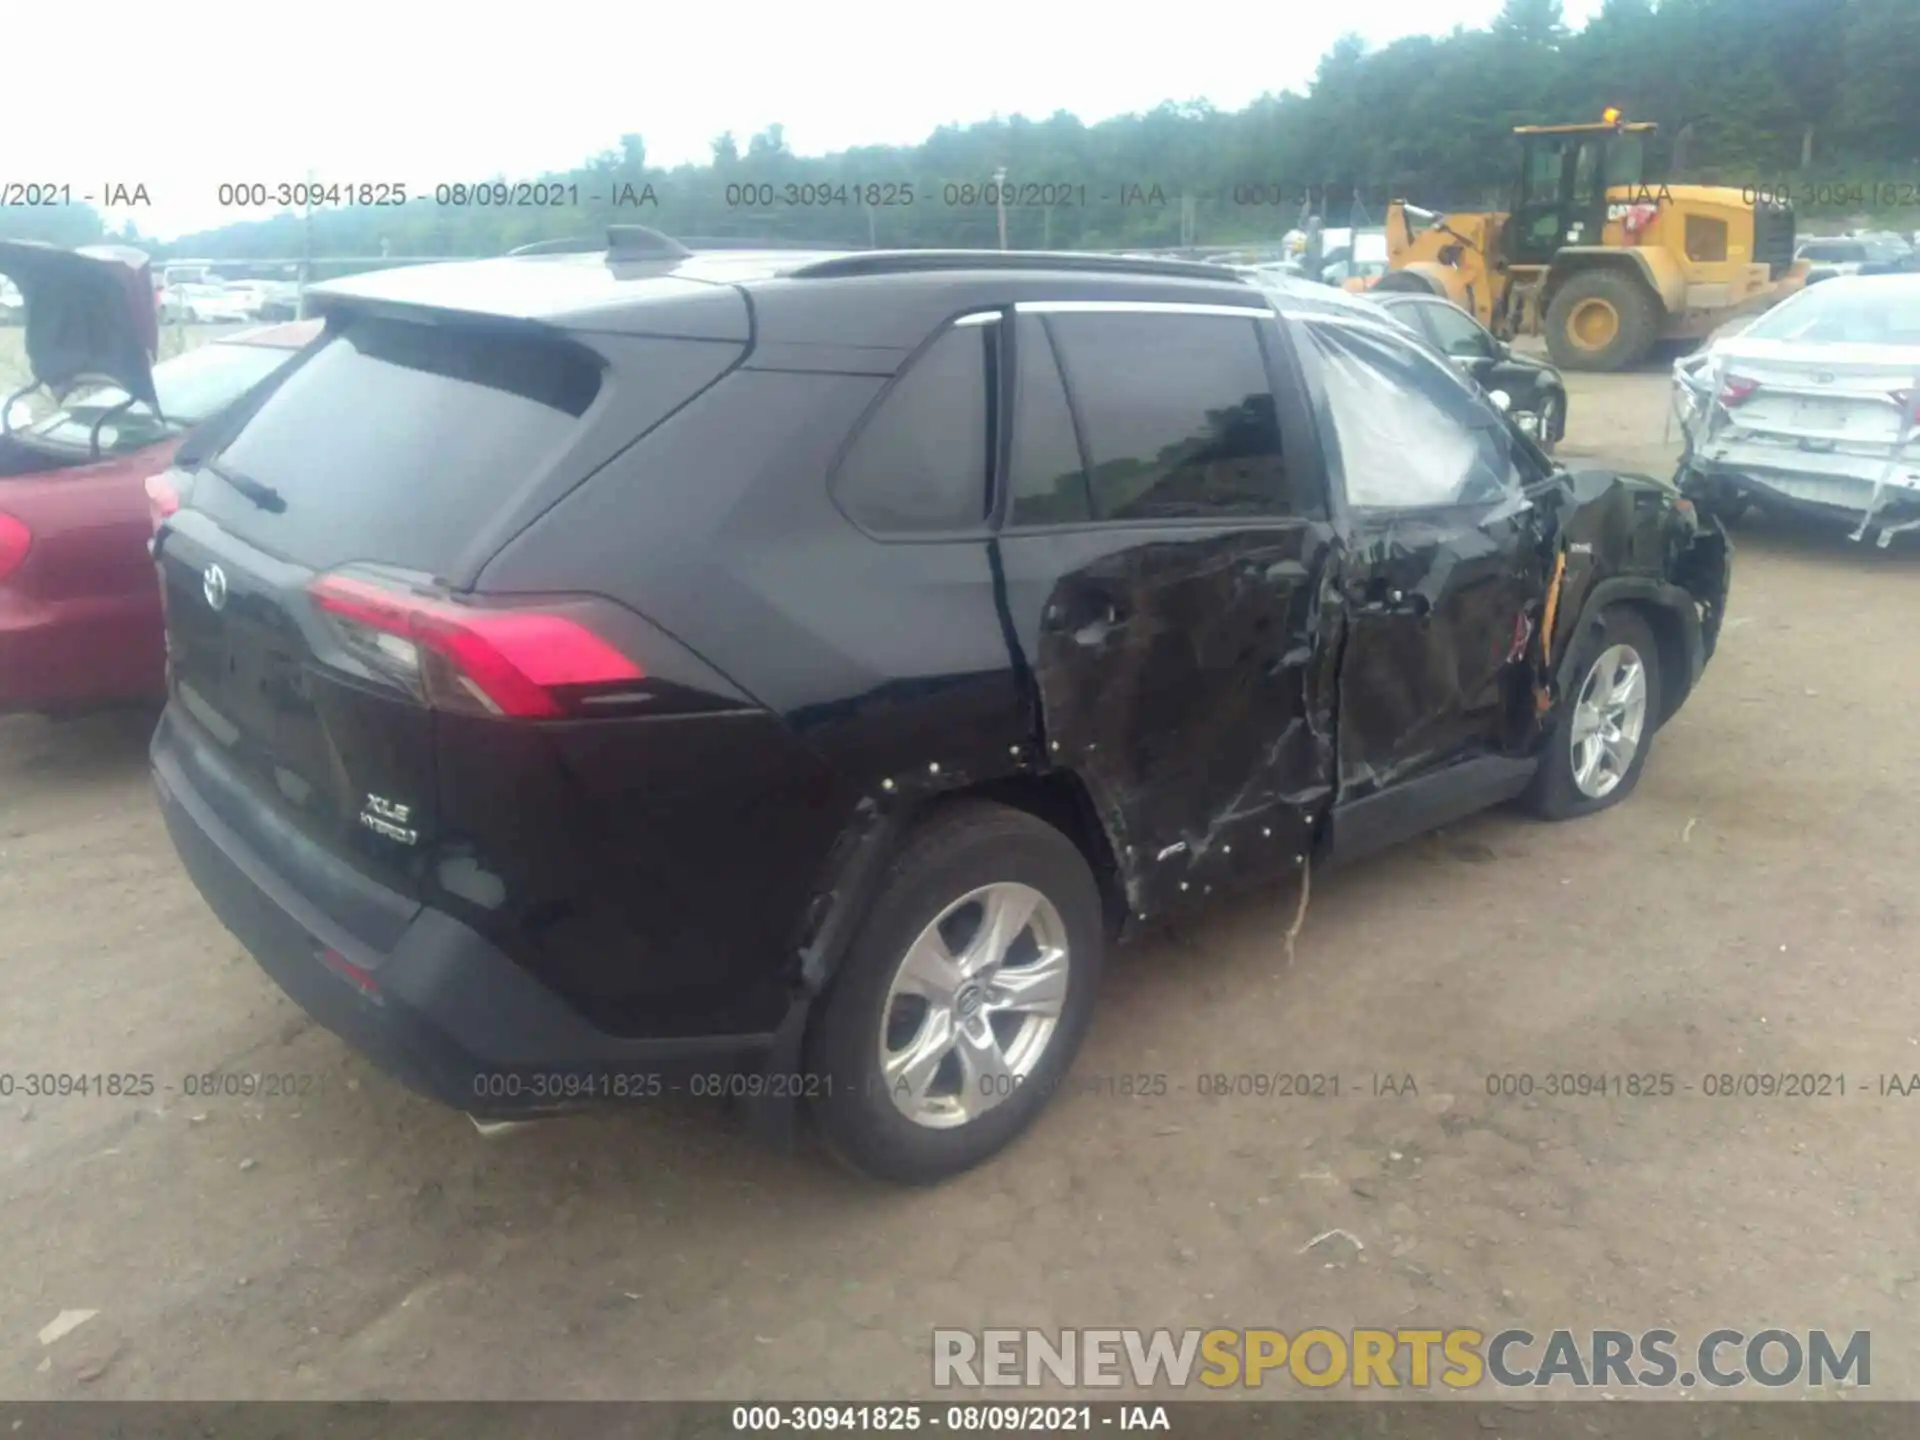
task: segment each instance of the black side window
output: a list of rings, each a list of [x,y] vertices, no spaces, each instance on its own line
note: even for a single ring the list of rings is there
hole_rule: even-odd
[[[1493,353],[1488,334],[1471,318],[1451,304],[1424,302],[1416,307],[1434,342],[1449,356],[1477,359],[1491,357]]]
[[[1016,322],[1015,387],[1008,523],[1015,526],[1066,524],[1092,519],[1092,501],[1080,445],[1052,344],[1045,324],[1038,316],[1021,315]]]
[[[1227,316],[1117,312],[1055,315],[1047,319],[1084,435],[1094,516],[1101,520],[1298,515],[1255,320]]]
[[[1305,322],[1297,328],[1323,379],[1342,458],[1349,503],[1359,509],[1496,504],[1519,495],[1519,483],[1503,427],[1496,414],[1444,364],[1381,332],[1335,323]]]
[[[832,493],[849,517],[868,530],[886,534],[934,533],[976,529],[985,519],[990,480],[991,378],[997,323],[951,327],[917,357],[884,394],[877,409],[868,415],[832,481]]]

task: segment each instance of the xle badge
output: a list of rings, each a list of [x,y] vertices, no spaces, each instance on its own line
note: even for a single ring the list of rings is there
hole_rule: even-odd
[[[411,846],[417,844],[418,832],[405,824],[410,817],[410,806],[398,804],[377,795],[369,794],[359,818],[362,825],[378,834],[402,844]]]

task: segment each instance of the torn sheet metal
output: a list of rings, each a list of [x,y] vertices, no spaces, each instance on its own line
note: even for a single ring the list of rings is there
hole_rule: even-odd
[[[1077,537],[1099,551],[1060,575],[1047,596],[1030,652],[1051,764],[1069,767],[1082,779],[1105,825],[1134,916],[1156,915],[1214,891],[1302,863],[1314,820],[1330,793],[1334,744],[1326,581],[1333,534],[1321,523],[1168,538],[1166,531],[1141,544],[1121,530]]]
[[[1501,727],[1516,659],[1515,636],[1532,634],[1543,587],[1531,509],[1503,504],[1487,512],[1464,513],[1456,509],[1355,519],[1351,548],[1342,558],[1342,593],[1347,605],[1339,707],[1339,800],[1357,799],[1454,758]]]
[[[1675,586],[1689,595],[1697,617],[1704,659],[1712,655],[1725,614],[1731,574],[1731,545],[1718,521],[1703,516],[1669,484],[1646,476],[1591,470],[1559,473],[1557,485],[1541,499],[1539,540],[1544,554],[1553,556],[1549,585],[1543,596],[1540,638],[1529,680],[1541,716],[1562,700],[1556,679],[1597,589],[1609,580],[1640,580],[1654,587]]]

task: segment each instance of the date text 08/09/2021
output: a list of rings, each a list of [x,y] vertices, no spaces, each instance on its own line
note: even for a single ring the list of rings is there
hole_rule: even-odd
[[[885,1432],[934,1431],[959,1434],[1086,1433],[1101,1430],[1172,1432],[1173,1426],[1164,1405],[1123,1403],[1093,1404],[1028,1403],[942,1405],[909,1402],[875,1403],[750,1404],[731,1407],[731,1431],[744,1434],[873,1431]]]

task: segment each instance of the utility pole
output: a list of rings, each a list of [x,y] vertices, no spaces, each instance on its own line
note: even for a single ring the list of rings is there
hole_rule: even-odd
[[[317,171],[310,167],[306,173],[307,184],[306,188],[303,226],[304,238],[303,246],[304,250],[296,310],[297,317],[307,319],[306,291],[312,282],[313,248],[312,226],[313,206],[312,197],[316,182]]]
[[[1007,247],[1006,215],[1004,201],[1005,178],[1007,173],[1005,166],[998,166],[994,173],[998,227],[999,248],[1004,251]]]

